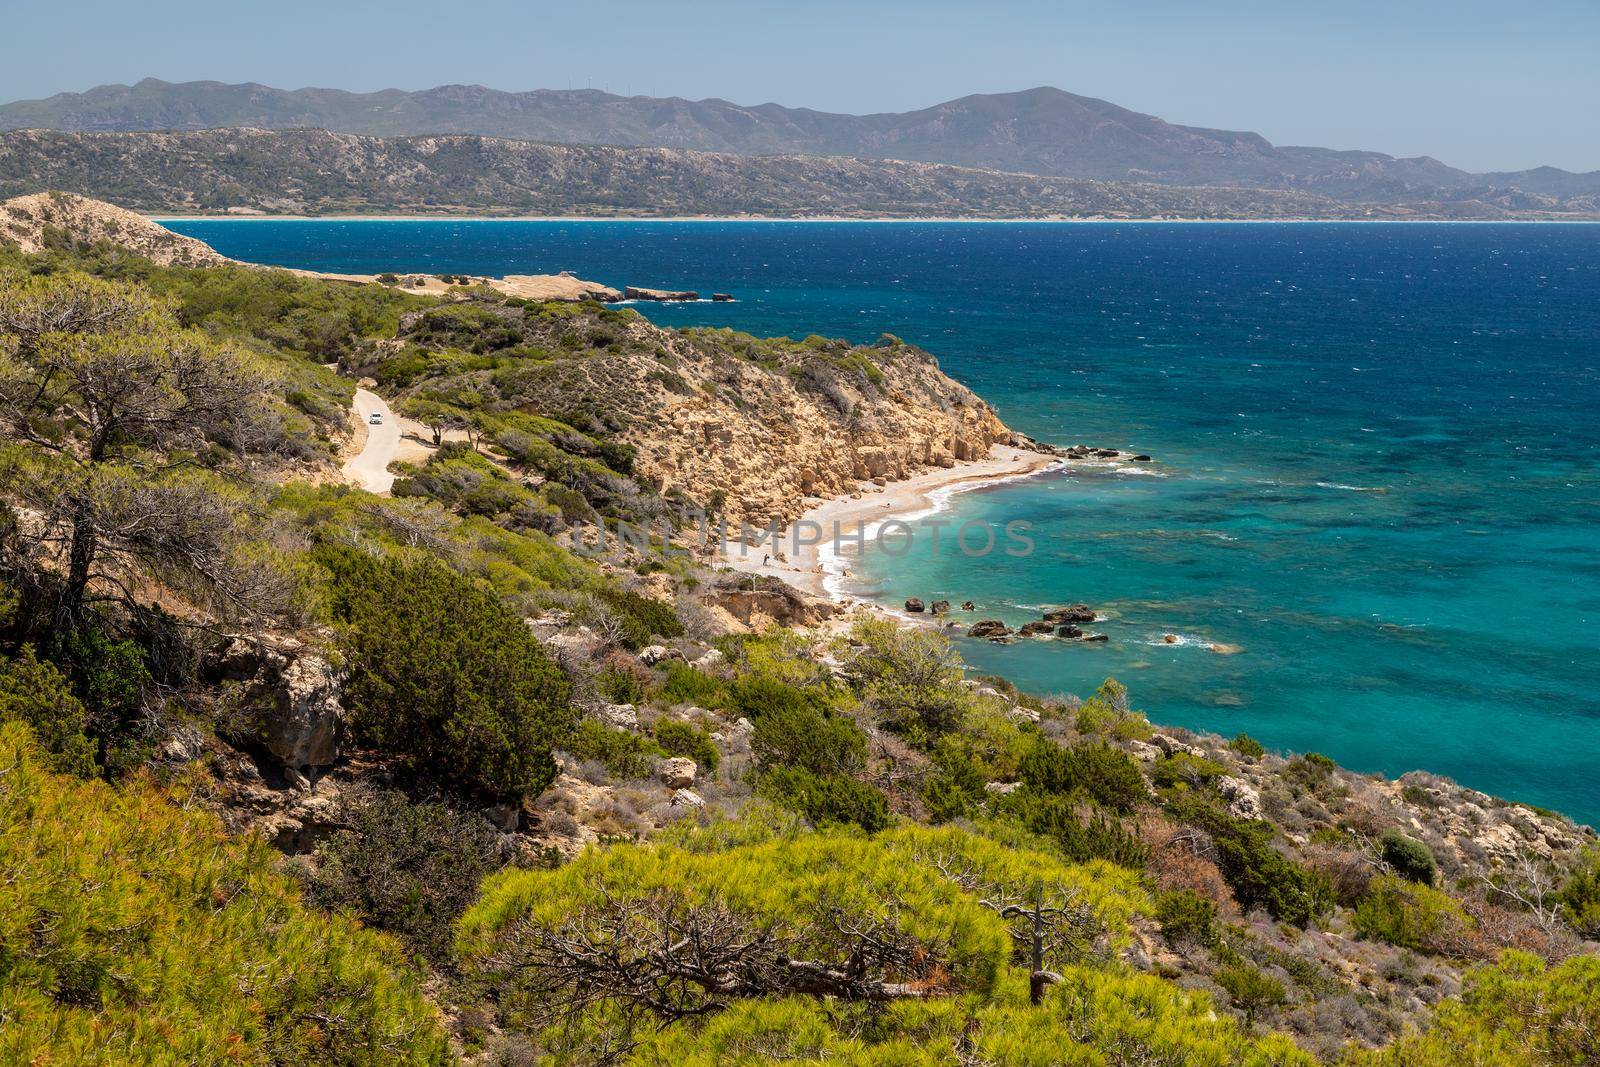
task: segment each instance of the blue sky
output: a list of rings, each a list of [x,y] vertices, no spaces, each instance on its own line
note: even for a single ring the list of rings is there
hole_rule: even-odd
[[[1549,164],[1580,170],[1600,169],[1600,0],[1329,2],[1315,5],[1245,1],[1093,3],[990,0],[844,3],[836,0],[563,3],[282,0],[271,3],[0,0],[6,62],[0,66],[0,100],[34,97],[148,76],[362,89],[471,82],[507,89],[602,87],[617,92],[708,97],[855,112],[912,109],[969,93],[1053,85],[1188,124],[1254,130],[1276,142],[1427,155],[1479,171]]]

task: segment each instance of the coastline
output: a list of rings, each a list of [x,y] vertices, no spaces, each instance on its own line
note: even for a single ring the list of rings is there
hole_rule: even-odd
[[[770,545],[748,546],[732,539],[718,546],[714,562],[742,573],[777,578],[808,595],[884,611],[884,606],[846,591],[850,555],[838,549],[860,536],[869,537],[887,521],[911,522],[943,509],[955,494],[1062,469],[1066,462],[1059,457],[998,443],[985,458],[927,471],[881,486],[866,481],[857,491],[814,503],[783,531],[783,549],[772,553]],[[824,539],[818,544],[796,543],[798,528],[822,530]],[[836,528],[841,533],[837,543],[832,535]]]
[[[973,216],[869,216],[667,215],[628,214],[587,215],[377,214],[213,214],[183,215],[142,211],[136,213],[155,224],[217,221],[264,222],[499,222],[588,223],[643,222],[676,223],[816,223],[927,224],[1058,224],[1217,225],[1328,224],[1351,225],[1396,224],[1467,225],[1600,224],[1600,216],[1489,218],[1391,217],[1360,218],[1301,216],[1290,217],[1076,216],[979,217]]]

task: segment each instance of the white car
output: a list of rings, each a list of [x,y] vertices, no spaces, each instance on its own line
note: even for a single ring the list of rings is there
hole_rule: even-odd
[[[382,413],[378,412],[374,412],[369,415],[369,425],[382,425],[383,421]]]

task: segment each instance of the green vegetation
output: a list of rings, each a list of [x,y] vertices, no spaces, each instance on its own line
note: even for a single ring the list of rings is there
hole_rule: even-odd
[[[651,772],[654,760],[667,754],[655,741],[640,734],[604,725],[593,719],[583,719],[577,725],[565,745],[567,752],[581,760],[591,760],[602,764],[610,775],[619,780],[634,780],[646,778]]]
[[[1392,877],[1384,877],[1376,880],[1354,911],[1353,922],[1356,931],[1364,937],[1383,941],[1401,947],[1443,954],[1460,951],[1472,923],[1458,902],[1446,894],[1427,885]]]
[[[1169,941],[1178,942],[1190,940],[1203,944],[1211,943],[1217,935],[1218,911],[1216,903],[1192,890],[1182,889],[1160,894],[1156,899],[1155,913],[1163,934]]]
[[[52,768],[61,773],[85,777],[95,774],[95,746],[85,733],[87,714],[81,703],[68,687],[67,680],[52,664],[38,660],[32,647],[25,646],[20,657],[10,662],[0,661],[0,724],[16,721],[29,727],[43,749]]]
[[[0,870],[0,984],[0,1060],[7,1062],[226,1062],[347,1064],[444,1063],[448,1056],[441,1024],[392,944],[344,919],[308,912],[289,878],[274,872],[273,854],[261,841],[232,839],[208,816],[180,810],[144,781],[118,788],[50,773],[26,727],[11,722],[0,731]]]
[[[1194,797],[1175,805],[1173,811],[1179,818],[1208,832],[1214,839],[1219,869],[1240,905],[1246,908],[1262,907],[1275,917],[1300,926],[1307,926],[1333,906],[1333,889],[1326,876],[1303,868],[1273,847],[1274,829],[1270,823],[1235,818]]]
[[[1492,1064],[1496,1067],[1559,1067],[1600,1062],[1600,956],[1579,954],[1553,966],[1526,952],[1507,952],[1498,964],[1470,973],[1461,999],[1443,1002],[1424,1033],[1402,1039],[1389,1048],[1352,1055],[1352,1067],[1411,1067],[1415,1065]]]
[[[1582,935],[1591,939],[1600,939],[1600,850],[1591,850],[1586,856],[1583,864],[1559,890],[1558,900],[1563,916],[1570,925]]]
[[[1311,754],[1285,763],[1248,738],[1161,740],[1114,680],[1085,700],[1025,696],[1004,680],[968,678],[942,635],[869,620],[836,637],[783,631],[728,635],[684,594],[707,576],[690,561],[618,550],[596,561],[561,546],[599,515],[660,519],[684,499],[639,481],[624,433],[633,417],[614,357],[659,365],[639,388],[691,388],[681,347],[775,369],[833,399],[870,396],[907,351],[891,339],[868,352],[821,338],[759,340],[725,330],[652,335],[629,313],[467,295],[450,305],[255,271],[158,269],[98,247],[23,259],[2,251],[0,400],[46,395],[50,404],[9,403],[0,469],[0,885],[0,1060],[309,1063],[437,1062],[450,1055],[421,987],[445,1004],[463,1051],[487,1063],[1005,1065],[1428,1063],[1563,1065],[1594,1060],[1596,975],[1578,938],[1600,932],[1600,858],[1575,859],[1582,837],[1544,819],[1537,829],[1573,852],[1492,866],[1443,816],[1454,786],[1419,777],[1398,795]],[[282,710],[271,680],[230,674],[237,633],[291,637],[342,689],[345,757],[335,768],[267,766],[254,713]],[[372,374],[440,437],[431,459],[402,473],[393,500],[324,484],[349,387],[316,363]],[[202,806],[312,855],[294,860],[313,911],[259,840],[228,837]],[[1428,1026],[1425,1011],[1466,967],[1511,945],[1537,950],[1480,970]],[[653,773],[664,756],[692,758],[702,778],[680,795]],[[1537,812],[1488,805],[1475,815],[1530,838]],[[640,728],[619,729],[601,702],[635,704]],[[662,639],[703,666],[634,653]],[[1418,1026],[1385,1052],[1340,1051],[1345,1040],[1380,1045]],[[149,371],[124,391],[105,389],[106,375]]]
[[[715,743],[703,729],[679,720],[664,719],[656,723],[652,731],[655,741],[667,755],[686,757],[694,761],[703,772],[714,772],[719,765],[720,757]]]
[[[310,895],[325,908],[348,910],[371,924],[396,934],[417,950],[441,962],[449,958],[457,918],[476,897],[481,879],[500,866],[495,833],[479,815],[457,811],[442,803],[413,803],[401,793],[387,791],[346,813],[347,828],[340,831],[321,850],[319,866],[310,882]]]
[[[417,771],[450,786],[495,797],[519,799],[542,790],[557,774],[551,751],[571,729],[570,686],[525,625],[492,594],[441,565],[379,561],[356,552],[326,550],[318,557],[334,574],[334,611],[346,626],[352,675],[345,694],[359,734],[373,745],[406,756]]]
[[[1437,865],[1431,850],[1423,843],[1405,835],[1395,828],[1390,828],[1380,836],[1379,845],[1382,858],[1401,877],[1426,885],[1433,885],[1437,874]]]

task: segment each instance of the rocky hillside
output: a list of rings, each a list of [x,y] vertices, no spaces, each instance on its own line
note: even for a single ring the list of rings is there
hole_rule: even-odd
[[[919,162],[791,155],[753,157],[658,148],[584,147],[455,135],[387,139],[304,130],[279,132],[239,129],[175,133],[63,133],[21,130],[0,135],[0,196],[63,189],[152,212],[436,213],[616,215],[735,215],[885,217],[1131,217],[1232,218],[1504,217],[1509,214],[1595,211],[1591,201],[1539,199],[1504,192],[1469,201],[1343,202],[1311,192],[1239,188],[1190,188],[1152,183],[1034,176]]]
[[[353,93],[315,88],[287,91],[256,84],[168,83],[148,78],[133,86],[114,85],[0,106],[0,129],[39,128],[72,132],[189,130],[220,127],[313,128],[378,136],[466,134],[567,143],[662,147],[752,155],[799,154],[901,159],[1064,177],[1190,185],[1238,185],[1285,189],[1374,203],[1432,200],[1568,199],[1600,196],[1600,174],[1575,174],[1548,167],[1518,172],[1472,174],[1429,158],[1397,158],[1382,153],[1274,145],[1256,133],[1181,126],[1101,100],[1046,87],[1004,94],[978,94],[899,114],[847,115],[770,104],[743,106],[726,101],[624,97],[591,90],[510,92],[454,84],[416,92]]]
[[[632,449],[632,471],[657,490],[721,510],[731,520],[758,523],[797,517],[807,496],[833,496],[852,490],[865,478],[901,479],[918,470],[986,456],[992,444],[1011,440],[1011,433],[982,399],[943,374],[930,354],[888,336],[867,347],[816,337],[800,341],[759,339],[729,330],[666,330],[627,310],[561,308],[493,301],[472,301],[415,313],[403,323],[398,340],[406,347],[374,349],[357,371],[398,385],[401,404],[455,405],[457,421],[511,413],[557,418],[583,431],[614,438]],[[448,351],[477,348],[474,369],[463,372]]]
[[[106,240],[160,265],[211,266],[232,262],[203,242],[171,232],[133,212],[111,204],[68,193],[48,192],[16,197],[0,203],[0,241],[14,245],[24,252],[39,252],[46,247],[47,231],[56,231],[73,241],[90,244]]]
[[[228,264],[203,270],[141,263],[113,245],[53,236],[41,254],[0,245],[0,350],[6,351],[0,484],[0,870],[1,1003],[18,1006],[0,1030],[0,1062],[556,1063],[582,1067],[840,1062],[939,1067],[1134,1064],[1569,1067],[1600,1056],[1600,859],[1591,830],[1418,773],[1392,783],[1342,770],[1328,758],[1153,726],[1114,681],[1081,698],[1028,696],[999,678],[972,676],[944,634],[867,616],[818,632],[803,597],[650,545],[575,552],[596,517],[666,517],[683,496],[726,494],[725,509],[768,514],[799,491],[967,454],[1006,432],[979,400],[941,376],[930,357],[889,337],[870,347],[654,328],[630,310],[532,301],[459,284],[437,298]],[[399,465],[392,499],[331,482],[356,373],[437,436],[422,462]]]

